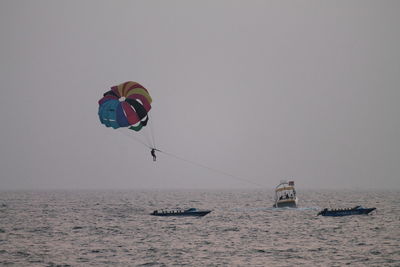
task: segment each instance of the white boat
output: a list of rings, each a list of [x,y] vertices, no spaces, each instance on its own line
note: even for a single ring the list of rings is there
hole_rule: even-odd
[[[294,186],[294,181],[288,181],[290,182],[285,181],[281,181],[279,185],[275,188],[275,202],[273,206],[274,208],[289,207],[293,208],[297,208],[297,203],[298,201],[296,193]]]

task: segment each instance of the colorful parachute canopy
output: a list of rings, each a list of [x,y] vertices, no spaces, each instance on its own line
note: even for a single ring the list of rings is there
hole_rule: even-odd
[[[150,111],[152,99],[146,89],[138,83],[129,81],[116,86],[112,86],[110,91],[107,91],[99,101],[99,108],[98,113],[101,123],[108,127],[111,127],[115,129],[122,127],[127,127],[138,132],[142,127],[147,125],[148,119],[148,112]]]

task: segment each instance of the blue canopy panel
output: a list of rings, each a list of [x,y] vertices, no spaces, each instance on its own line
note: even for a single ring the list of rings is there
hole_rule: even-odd
[[[122,125],[127,123],[127,121],[125,116],[125,121],[124,118],[120,115],[121,111],[117,112],[119,106],[122,110],[121,105],[119,101],[117,100],[112,99],[105,102],[99,106],[99,110],[98,113],[101,123],[108,127],[111,127],[115,129],[121,127],[120,123],[120,121]]]

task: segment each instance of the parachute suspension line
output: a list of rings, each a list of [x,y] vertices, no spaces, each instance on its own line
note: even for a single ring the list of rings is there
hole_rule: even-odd
[[[147,126],[143,128],[138,134],[143,137],[146,141],[148,147],[153,147],[154,145],[151,138],[150,134],[150,130]]]
[[[189,163],[196,166],[200,168],[206,169],[213,172],[217,173],[222,174],[229,177],[240,181],[243,182],[249,183],[257,186],[264,187],[263,185],[253,182],[247,179],[244,179],[224,171],[214,168],[210,167],[200,163],[180,157],[171,153],[169,153],[165,151],[156,149],[156,151],[160,151],[159,152],[172,157],[179,160]]]
[[[119,129],[116,131],[130,138],[146,147],[150,149],[153,148],[138,138],[134,136],[133,135],[128,133],[129,132],[124,131],[124,129]]]
[[[152,142],[153,143],[151,143],[154,149],[156,149],[156,145],[154,132],[153,123],[154,125],[154,121],[151,117],[150,119],[150,114],[148,114],[149,120],[150,120],[153,122],[149,124],[150,131]]]

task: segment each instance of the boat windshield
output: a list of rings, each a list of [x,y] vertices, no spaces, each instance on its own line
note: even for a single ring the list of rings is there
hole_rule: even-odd
[[[291,199],[295,198],[296,194],[294,188],[290,188],[286,187],[287,188],[283,187],[285,188],[278,188],[276,191],[276,195],[277,199]]]
[[[190,208],[185,211],[187,212],[195,212],[196,210],[196,208]]]

